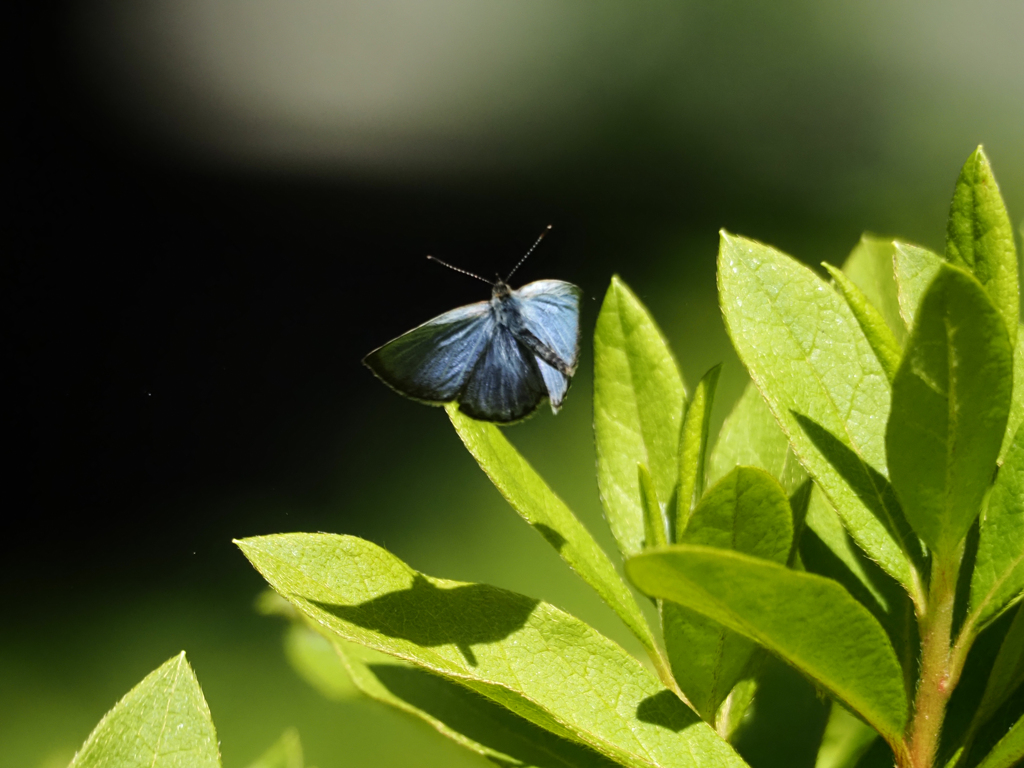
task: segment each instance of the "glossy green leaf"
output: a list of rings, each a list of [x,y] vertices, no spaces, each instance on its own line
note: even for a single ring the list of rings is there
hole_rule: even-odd
[[[855,768],[858,762],[871,746],[878,736],[876,731],[837,703],[833,702],[829,718],[815,764],[814,768]]]
[[[689,545],[673,545],[660,550],[651,550],[627,560],[626,572],[640,589],[651,596],[676,602],[710,617],[769,649],[860,715],[892,743],[901,739],[909,710],[901,668],[884,629],[861,604],[836,582],[816,575],[794,571],[778,564],[735,552]]]
[[[278,741],[273,745],[258,759],[247,767],[249,768],[304,768],[304,759],[298,731],[292,728],[285,731]]]
[[[116,704],[101,720],[72,761],[69,768],[217,768],[221,765],[216,734],[207,704],[194,674],[182,652],[170,659],[148,675]]]
[[[710,369],[697,385],[684,417],[680,441],[679,479],[674,529],[679,532],[685,528],[688,517],[704,491],[705,468],[710,419],[715,391],[721,369],[720,364]]]
[[[729,746],[631,656],[584,623],[543,602],[486,585],[461,583],[426,577],[378,546],[354,537],[323,534],[292,534],[250,538],[236,542],[270,585],[331,636],[371,648],[457,682],[560,737],[580,742],[627,766],[744,766]]]
[[[1024,716],[1022,716],[998,742],[979,764],[975,768],[1013,768],[1020,765],[1024,758]]]
[[[907,518],[921,538],[940,556],[947,556],[960,543],[980,511],[982,499],[992,479],[1009,412],[1012,384],[1012,353],[1003,322],[979,282],[959,268],[943,265],[922,301],[904,357],[893,386],[893,404],[886,435],[891,479]]]
[[[582,745],[556,736],[459,684],[420,668],[355,644],[337,640],[335,644],[339,662],[345,664],[351,677],[366,695],[424,721],[444,736],[500,766],[516,766],[520,768],[612,768],[616,763]]]
[[[1019,597],[1024,587],[1024,426],[1017,433],[1010,450],[991,490],[985,512],[980,525],[980,536],[971,586],[970,604],[971,622],[980,627],[992,620],[1013,600]]]
[[[843,272],[864,294],[867,298],[880,312],[889,328],[895,336],[901,347],[907,336],[907,328],[900,313],[899,296],[895,278],[895,243],[892,239],[880,238],[864,234],[843,265]]]
[[[682,544],[699,545],[731,550],[783,564],[789,557],[793,535],[792,513],[785,492],[773,478],[760,468],[738,467],[710,489],[699,502],[680,538]],[[691,703],[706,722],[715,724],[719,709],[732,689],[742,678],[756,646],[748,639],[728,629],[715,620],[684,606],[666,602],[662,604],[662,620],[666,647],[675,678]]]
[[[913,327],[917,310],[924,295],[943,263],[943,259],[935,253],[921,247],[901,242],[895,240],[895,270],[900,310],[902,316],[908,328]]]
[[[1020,310],[1017,255],[1012,226],[989,162],[980,145],[963,166],[955,187],[947,224],[946,261],[970,272],[985,289],[993,304],[1002,317],[1010,337],[1011,346],[1015,344]]]
[[[1014,354],[1013,383],[1013,392],[1006,432],[1000,452],[1000,462],[1004,461],[1013,439],[1019,429],[1024,423],[1024,324],[1018,328],[1017,342]]]
[[[641,302],[617,276],[613,278],[604,299],[595,329],[594,346],[594,423],[597,453],[599,488],[607,519],[621,551],[626,554],[640,551],[644,538],[643,520],[636,466],[643,463],[651,472],[659,499],[670,499],[678,477],[678,451],[680,427],[686,395],[683,380],[671,351],[659,329]]]
[[[649,652],[653,653],[656,645],[653,634],[632,594],[607,555],[582,523],[493,424],[474,420],[463,414],[453,404],[445,407],[453,425],[466,447],[509,504],[554,547],[562,558],[583,580],[587,582],[618,615]],[[632,468],[635,485],[637,469],[635,464]]]
[[[1024,682],[1024,604],[1017,607],[1012,623],[1004,638],[990,672],[980,704],[976,708],[971,726],[972,731],[987,721],[999,708]]]
[[[788,438],[780,428],[763,397],[754,384],[749,383],[722,426],[708,462],[708,480],[713,484],[738,466],[750,466],[762,468],[779,481],[787,493],[792,493],[803,483],[807,476],[790,447]]]
[[[890,391],[887,377],[848,306],[819,276],[791,258],[763,244],[723,233],[719,258],[720,300],[727,327],[735,348],[801,462],[827,496],[858,544],[913,595],[920,595],[920,579],[908,554],[916,544],[888,483],[884,431],[890,405]]]
[[[849,307],[887,376],[890,381],[894,378],[899,365],[902,354],[901,346],[879,310],[873,306],[865,294],[847,277],[838,269],[826,263],[822,264],[833,278],[837,288]]]
[[[654,481],[645,465],[641,464],[638,467],[638,479],[641,495],[645,529],[645,547],[654,547],[663,545],[667,543],[666,522],[663,510],[654,487]]]

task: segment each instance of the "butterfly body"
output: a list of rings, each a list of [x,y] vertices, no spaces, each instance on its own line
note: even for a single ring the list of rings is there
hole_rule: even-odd
[[[370,353],[363,361],[378,378],[403,395],[433,404],[457,401],[461,411],[476,419],[501,423],[515,422],[531,414],[546,397],[555,413],[561,407],[578,362],[580,288],[557,279],[532,282],[514,291],[500,278],[493,286],[491,299],[451,310],[423,324]]]

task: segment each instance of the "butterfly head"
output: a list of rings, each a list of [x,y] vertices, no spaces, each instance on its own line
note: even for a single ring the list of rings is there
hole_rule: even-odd
[[[512,290],[508,284],[499,277],[492,285],[492,300],[500,300],[511,296]]]

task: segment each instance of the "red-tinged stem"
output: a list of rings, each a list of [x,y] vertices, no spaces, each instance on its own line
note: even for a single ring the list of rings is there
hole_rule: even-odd
[[[935,759],[947,704],[955,682],[951,679],[950,648],[956,585],[959,570],[960,552],[955,552],[946,558],[934,557],[928,595],[927,610],[921,618],[921,671],[915,701],[913,719],[910,728],[906,767],[911,768],[932,768]]]

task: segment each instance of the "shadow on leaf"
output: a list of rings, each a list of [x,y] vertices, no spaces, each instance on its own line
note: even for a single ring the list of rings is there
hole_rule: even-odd
[[[541,523],[534,523],[533,526],[551,546],[559,552],[568,540],[560,534],[554,529]]]
[[[793,524],[793,536],[791,548],[788,560],[788,565],[792,566],[798,553],[806,522],[813,485],[813,480],[807,479],[797,488],[789,498]]]
[[[860,567],[860,575],[854,573],[822,540],[815,531],[809,529],[804,532],[799,554],[808,572],[825,576],[838,582],[874,615],[888,635],[904,673],[904,685],[910,696],[916,688],[917,663],[916,652],[919,646],[919,637],[912,604],[905,590],[855,545],[849,547]],[[862,576],[874,591],[869,589]]]
[[[601,768],[612,768],[615,763],[586,747],[565,740],[533,724],[503,707],[456,683],[420,669],[393,664],[372,664],[367,667],[391,694],[464,736],[487,748],[508,756],[512,762],[493,755],[486,756],[493,763],[503,766],[529,765],[538,768],[564,768],[568,765]]]
[[[699,717],[688,707],[671,691],[666,689],[641,701],[638,706],[636,715],[638,720],[663,727],[675,732],[680,732],[685,728],[699,721]]]
[[[441,589],[419,574],[415,574],[411,588],[389,593],[354,606],[313,603],[342,620],[390,637],[406,640],[424,648],[452,644],[458,648],[469,665],[478,666],[471,646],[498,642],[522,627],[540,601],[486,585],[476,584]]]
[[[904,551],[910,552],[913,559],[920,565],[922,556],[918,548],[913,545],[917,540],[903,514],[900,504],[888,479],[868,464],[854,451],[817,422],[795,411],[791,411],[808,437],[823,455],[836,469],[865,506],[896,540]]]

